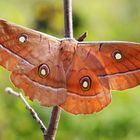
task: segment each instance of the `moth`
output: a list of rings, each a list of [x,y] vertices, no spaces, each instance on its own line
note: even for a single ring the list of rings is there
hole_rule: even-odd
[[[45,34],[8,22],[4,20],[0,20],[0,65],[2,66],[11,72],[11,80],[15,86],[22,89],[28,97],[32,100],[38,100],[41,105],[49,107],[50,106],[59,106],[64,109],[64,110],[73,114],[89,114],[100,111],[108,105],[111,101],[111,90],[123,90],[134,87],[140,84],[140,43],[126,42],[110,42],[112,41],[104,42],[79,42],[72,38],[59,39],[49,35]]]

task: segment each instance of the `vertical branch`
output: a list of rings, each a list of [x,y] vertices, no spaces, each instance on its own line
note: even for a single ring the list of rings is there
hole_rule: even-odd
[[[72,0],[64,0],[64,36],[66,37],[73,38],[73,31],[72,16]]]
[[[44,139],[47,140],[55,140],[55,138],[59,122],[60,118],[61,111],[59,107],[58,106],[54,106],[56,107],[53,107],[52,113],[50,118],[49,125],[47,130],[44,134]],[[64,0],[64,37],[67,38],[65,37],[73,38],[73,33],[72,18],[72,0]]]
[[[49,124],[47,130],[44,134],[44,139],[47,140],[55,140],[55,138],[58,126],[60,118],[61,112],[60,108],[57,106],[53,107],[53,108],[50,119]]]

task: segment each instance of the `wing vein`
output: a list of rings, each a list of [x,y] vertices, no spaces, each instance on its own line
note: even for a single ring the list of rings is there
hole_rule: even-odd
[[[135,72],[140,72],[140,68],[135,69],[131,70],[130,70],[126,72],[119,72],[111,74],[110,74],[96,75],[100,78],[105,78],[113,76],[119,76],[129,74],[133,74]]]
[[[18,55],[14,52],[11,50],[7,48],[3,45],[1,46],[0,47],[1,48],[6,51],[6,52],[11,53],[15,56],[20,58],[21,59],[25,61],[29,64],[33,66],[35,66],[35,65],[28,61],[24,58],[23,57]]]

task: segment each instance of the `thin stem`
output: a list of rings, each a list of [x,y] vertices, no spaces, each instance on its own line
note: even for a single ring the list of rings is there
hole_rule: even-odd
[[[60,108],[58,106],[54,106],[56,107],[53,107],[52,113],[50,119],[48,128],[44,136],[44,139],[47,140],[55,140],[55,138],[59,122],[60,118],[61,112]],[[73,33],[72,18],[72,0],[64,0],[64,37],[67,38],[73,38]]]
[[[34,119],[40,127],[40,129],[41,129],[43,133],[47,131],[46,127],[45,126],[41,120],[38,115],[35,111],[28,103],[22,94],[23,93],[19,93],[13,90],[12,88],[8,87],[4,90],[7,92],[7,93],[17,97],[22,101],[26,108],[31,114]]]

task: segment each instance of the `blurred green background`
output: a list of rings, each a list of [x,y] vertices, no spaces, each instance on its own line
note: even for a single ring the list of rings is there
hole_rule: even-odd
[[[58,131],[56,140],[139,140],[140,138],[140,87],[139,87],[121,92],[112,91],[113,98],[112,103],[105,109],[99,113],[85,116],[83,115],[75,116],[68,113],[62,111],[62,113]],[[140,42],[140,0],[84,0],[73,0],[73,7],[74,31],[75,38],[78,38],[83,32],[88,31],[88,36],[85,41],[110,40],[124,40],[131,41]],[[5,19],[30,28],[34,29],[62,38],[63,36],[63,0],[26,0],[22,1],[18,0],[0,0],[0,17]],[[10,74],[5,70],[0,66],[0,140],[42,140],[42,134],[36,123],[32,118],[20,100],[16,98],[6,94],[4,91],[5,87],[9,86],[14,87],[10,82],[9,78]],[[28,101],[31,105],[36,111],[47,126],[51,110],[50,108],[40,107],[38,103]]]

